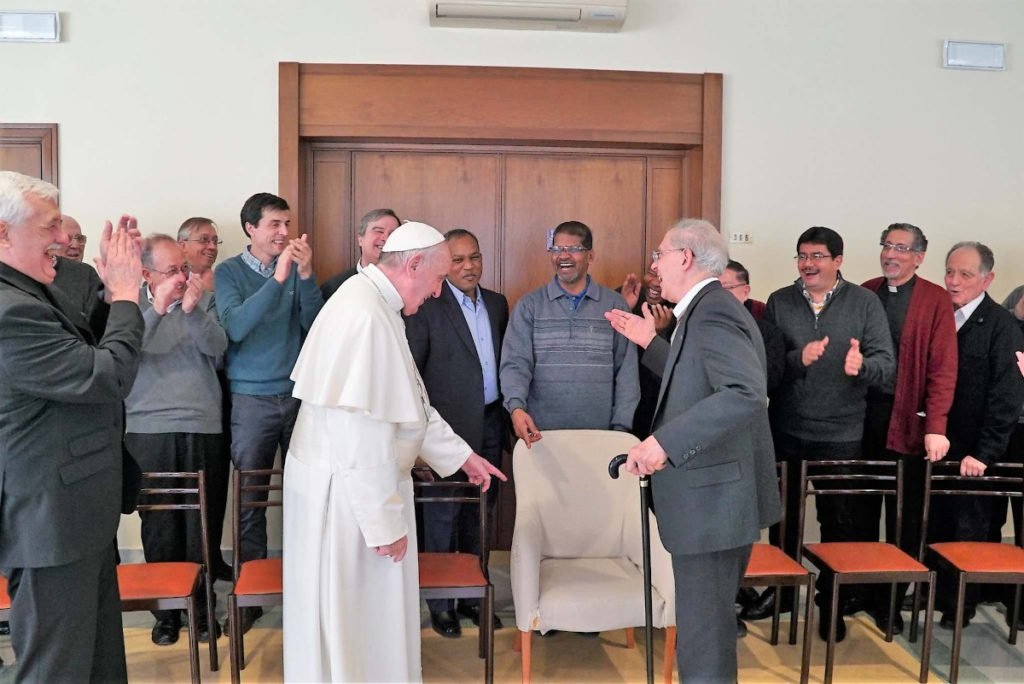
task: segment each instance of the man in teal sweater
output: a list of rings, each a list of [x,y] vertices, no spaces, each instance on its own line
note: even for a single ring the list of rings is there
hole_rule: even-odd
[[[286,455],[300,401],[292,397],[291,372],[304,338],[324,301],[312,273],[312,252],[304,233],[299,239],[289,238],[290,208],[284,199],[268,193],[259,193],[247,199],[241,211],[241,224],[251,244],[239,255],[226,260],[215,269],[215,291],[218,314],[229,341],[225,362],[231,393],[231,456],[236,470],[271,469],[277,449]],[[244,560],[266,558],[267,550],[265,508],[252,508],[240,512],[240,548],[234,550]],[[259,608],[243,610],[242,625],[244,633],[263,612]],[[265,492],[251,494],[252,500],[266,500]],[[267,484],[254,478],[248,484]]]

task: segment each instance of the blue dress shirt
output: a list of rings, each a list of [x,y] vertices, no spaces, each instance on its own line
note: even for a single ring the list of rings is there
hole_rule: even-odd
[[[450,281],[446,280],[447,285],[451,290],[464,316],[475,345],[482,372],[484,389],[484,404],[490,404],[499,399],[496,358],[490,322],[480,287],[476,287],[476,301],[454,286]]]

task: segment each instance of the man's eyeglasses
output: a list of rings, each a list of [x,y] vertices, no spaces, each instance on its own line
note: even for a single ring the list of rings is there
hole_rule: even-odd
[[[564,246],[557,246],[553,245],[546,248],[546,251],[551,254],[558,254],[564,251],[570,254],[577,254],[589,251],[589,249],[580,245]]]
[[[820,262],[825,260],[834,258],[831,254],[816,253],[818,252],[809,255],[802,253],[792,257],[800,263],[806,263],[807,261]]]
[[[197,242],[205,246],[212,245],[220,245],[224,241],[215,237],[203,236],[199,238],[188,238],[184,241],[190,241]]]
[[[69,242],[76,243],[83,245],[87,243],[87,236],[83,234],[79,234],[75,235],[69,235]]]
[[[187,276],[191,273],[193,267],[189,264],[184,264],[180,269],[177,267],[172,267],[166,271],[162,271],[155,269],[146,269],[152,272],[159,273],[167,277],[173,278],[180,274],[183,274]]]
[[[889,242],[879,242],[884,251],[893,250],[900,254],[905,254],[916,250],[910,245],[887,243]]]
[[[673,249],[657,250],[652,252],[651,255],[652,261],[657,261],[665,254],[671,252],[679,252],[683,251],[688,248],[671,248]]]

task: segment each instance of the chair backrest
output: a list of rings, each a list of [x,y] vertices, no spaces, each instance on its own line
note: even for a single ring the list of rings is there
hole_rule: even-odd
[[[142,480],[142,487],[139,491],[136,510],[142,512],[184,510],[195,510],[199,516],[200,524],[200,543],[203,565],[209,582],[212,571],[209,560],[208,529],[208,520],[205,481],[205,472],[143,472],[141,476]],[[168,482],[154,482],[159,479]]]
[[[477,506],[479,531],[481,542],[481,554],[482,566],[486,575],[487,568],[483,560],[488,557],[487,498],[488,494],[481,486],[469,482],[419,479],[414,477],[414,502],[427,505],[441,503],[467,503]],[[413,469],[434,478],[431,470],[425,467],[418,467]],[[498,480],[492,478],[491,487],[495,486]],[[437,490],[432,495],[431,490]]]
[[[927,531],[930,508],[930,500],[932,496],[981,496],[1019,498],[1024,499],[1024,463],[994,463],[988,466],[983,476],[964,476],[960,474],[960,461],[941,461],[927,463],[925,474],[925,492],[922,516],[922,529]],[[1018,546],[1024,547],[1024,529],[1017,528],[1015,541]],[[922,534],[919,558],[923,556],[927,535]]]
[[[800,487],[801,493],[799,510],[797,560],[802,560],[803,535],[807,496],[859,495],[896,496],[895,546],[899,546],[903,510],[904,466],[903,461],[833,460],[803,461],[801,465]]]
[[[523,440],[517,443],[512,457],[516,487],[516,529],[522,524],[538,525],[544,534],[540,553],[545,557],[568,558],[602,558],[627,556],[626,527],[635,527],[639,536],[639,488],[635,478],[625,473],[616,481],[608,476],[608,463],[615,455],[625,453],[638,443],[637,437],[623,432],[592,430],[545,430],[542,439],[527,449]]]
[[[281,507],[283,502],[281,497],[283,469],[254,469],[252,470],[235,470],[232,489],[232,523],[233,573],[236,580],[239,575],[241,563],[240,545],[241,541],[240,528],[240,512],[244,509]],[[270,492],[279,493],[271,499]],[[243,497],[244,493],[251,496]],[[276,476],[277,482],[272,481]]]

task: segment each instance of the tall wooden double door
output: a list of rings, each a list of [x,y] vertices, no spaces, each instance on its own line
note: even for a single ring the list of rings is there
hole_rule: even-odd
[[[685,151],[662,152],[599,150],[570,150],[423,146],[417,149],[352,147],[322,142],[307,151],[307,214],[312,220],[315,274],[320,282],[353,265],[360,255],[354,239],[361,215],[372,209],[389,206],[404,219],[423,221],[443,231],[465,227],[478,236],[484,257],[483,286],[505,293],[512,305],[521,295],[551,279],[553,271],[545,250],[549,232],[561,221],[580,220],[594,231],[594,260],[590,272],[597,281],[613,288],[621,284],[625,274],[644,270],[664,231],[683,214]]]

